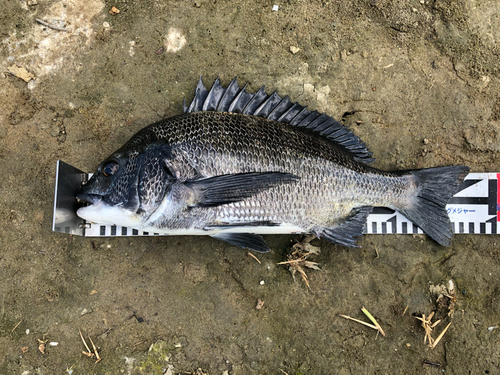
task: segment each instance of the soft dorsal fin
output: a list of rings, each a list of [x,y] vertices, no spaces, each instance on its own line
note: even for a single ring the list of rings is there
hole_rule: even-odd
[[[205,87],[200,76],[193,99],[188,108],[184,102],[184,113],[189,113],[203,111],[210,111],[239,113],[256,116],[304,128],[322,136],[343,147],[356,161],[368,164],[375,160],[365,144],[347,128],[328,115],[309,111],[305,107],[291,101],[288,96],[282,98],[274,91],[270,96],[266,93],[264,85],[255,93],[248,93],[245,85],[241,90],[235,77],[227,87],[222,87],[218,77],[210,90]]]

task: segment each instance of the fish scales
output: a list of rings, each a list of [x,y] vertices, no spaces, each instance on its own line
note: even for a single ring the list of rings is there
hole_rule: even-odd
[[[153,124],[138,132],[123,146],[100,164],[95,174],[83,188],[77,198],[91,205],[78,209],[78,215],[87,220],[168,234],[185,234],[208,235],[238,246],[260,251],[270,251],[259,233],[313,233],[334,243],[356,247],[368,214],[375,205],[397,209],[442,245],[449,245],[452,234],[445,208],[446,203],[457,190],[468,169],[464,166],[441,167],[410,171],[383,171],[368,166],[373,159],[363,142],[346,128],[329,116],[313,112],[274,93],[268,96],[263,88],[255,94],[249,94],[233,80],[227,93],[217,80],[209,93],[200,80],[192,104],[184,109],[185,113]]]
[[[254,220],[292,223],[309,229],[313,223],[329,226],[347,215],[354,206],[374,205],[379,206],[396,205],[397,201],[404,199],[408,177],[377,170],[355,162],[326,140],[304,131],[300,128],[292,128],[286,124],[255,117],[238,114],[211,112],[200,112],[177,116],[154,125],[148,130],[155,134],[144,137],[147,142],[166,141],[172,148],[172,152],[179,164],[180,178],[186,180],[199,173],[206,177],[236,173],[277,171],[291,173],[300,177],[298,184],[278,186],[241,202],[192,213],[192,217],[208,223]],[[254,206],[266,207],[265,214],[256,214]],[[139,145],[143,136],[140,132],[132,142]]]

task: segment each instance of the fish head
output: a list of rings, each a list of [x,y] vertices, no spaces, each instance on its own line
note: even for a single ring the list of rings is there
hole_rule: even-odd
[[[89,204],[78,209],[77,215],[87,221],[98,223],[130,226],[139,222],[139,218],[137,214],[139,204],[137,190],[137,183],[139,170],[137,161],[138,155],[134,153],[122,152],[116,152],[100,163],[96,171],[83,187],[77,196],[78,201],[79,200]]]
[[[173,177],[166,168],[163,153],[164,147],[156,145],[149,145],[140,149],[123,147],[103,161],[89,180],[77,195],[77,199],[90,204],[77,210],[77,215],[85,220],[90,222],[138,228],[156,211],[164,196],[170,189],[174,181]]]

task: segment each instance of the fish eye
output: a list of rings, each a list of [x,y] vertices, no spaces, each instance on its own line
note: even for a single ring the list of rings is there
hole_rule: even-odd
[[[104,164],[101,170],[102,174],[106,177],[109,177],[113,175],[118,171],[119,167],[119,166],[118,162],[111,160],[113,161],[109,161]]]

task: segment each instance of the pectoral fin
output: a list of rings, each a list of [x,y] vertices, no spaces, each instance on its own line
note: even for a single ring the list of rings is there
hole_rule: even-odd
[[[253,196],[261,192],[281,184],[295,183],[300,179],[296,176],[291,174],[276,172],[253,172],[249,173],[231,174],[217,176],[203,179],[198,179],[184,182],[186,186],[193,191],[192,200],[187,204],[191,207],[211,207],[240,201]]]
[[[247,248],[254,251],[261,253],[266,253],[270,251],[269,247],[260,235],[248,233],[220,233],[215,235],[210,235],[212,237],[238,247],[245,249]]]

